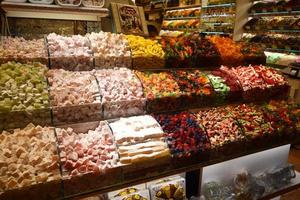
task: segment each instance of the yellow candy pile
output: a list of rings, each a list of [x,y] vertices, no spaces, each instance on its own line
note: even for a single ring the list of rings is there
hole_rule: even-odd
[[[128,41],[129,45],[131,49],[133,62],[133,66],[135,69],[140,68],[163,68],[165,63],[164,62],[164,52],[161,45],[156,41],[154,40],[146,39],[140,36],[128,35],[126,37]]]

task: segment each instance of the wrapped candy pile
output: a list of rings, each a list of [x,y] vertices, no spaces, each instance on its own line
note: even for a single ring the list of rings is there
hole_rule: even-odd
[[[89,173],[104,173],[106,169],[111,168],[117,166],[117,161],[118,157],[115,144],[113,140],[113,137],[107,122],[102,120],[97,127],[86,132],[79,132],[71,128],[56,128],[57,136],[60,152],[61,163],[62,163],[63,176],[69,178],[71,177]]]
[[[27,64],[22,64],[13,62],[9,62],[0,66],[0,131],[4,128],[9,128],[22,127],[26,126],[29,122],[33,121],[36,123],[45,125],[50,120],[49,105],[49,98],[47,88],[47,83],[44,75],[48,69],[43,65],[39,63]]]
[[[76,72],[67,71],[62,69],[54,69],[48,71],[47,75],[50,87],[50,99],[51,105],[53,109],[54,118],[54,122],[58,124],[65,122],[78,122],[96,120],[101,118],[100,112],[101,110],[101,103],[99,91],[97,83],[94,77],[91,72],[86,71]]]
[[[0,154],[1,158],[0,179],[0,193],[9,190],[57,180],[61,179],[59,168],[59,157],[57,153],[56,142],[53,127],[48,127],[34,126],[33,124],[29,124],[23,129],[16,129],[11,133],[4,131],[0,134]],[[52,187],[52,192],[58,189],[60,182],[59,182],[56,189]]]
[[[289,87],[290,87],[288,82],[280,72],[275,69],[271,68],[265,67],[261,65],[257,66],[258,65],[252,67],[254,68],[254,69],[259,76],[262,77],[266,84],[268,88],[272,88],[268,91],[269,95],[269,96],[276,97],[282,96],[286,96],[288,91],[289,91]]]
[[[165,55],[161,45],[156,41],[154,40],[146,39],[140,36],[128,35],[126,35],[126,40],[127,38],[130,48],[131,48],[132,58],[133,63],[132,64],[134,69],[145,68],[163,68],[165,65],[164,57]]]
[[[234,74],[237,78],[243,89],[243,96],[245,100],[249,100],[249,101],[253,100],[256,101],[261,99],[265,99],[265,97],[263,94],[267,93],[264,91],[267,89],[267,85],[263,78],[259,76],[259,75],[252,66],[245,67],[229,68],[222,66],[220,69],[225,72],[229,74]]]
[[[224,79],[218,76],[215,76],[211,74],[209,74],[208,77],[209,78],[212,85],[214,89],[215,95],[216,93],[215,99],[216,103],[221,103],[225,101],[226,99],[226,98],[230,92],[230,88],[226,83]]]
[[[188,157],[192,155],[197,153],[202,152],[210,148],[210,143],[208,138],[205,132],[198,124],[194,116],[187,112],[183,112],[176,114],[166,114],[154,115],[155,118],[161,126],[166,135],[167,140],[172,156],[179,157],[177,158],[184,157]]]
[[[8,37],[4,39],[3,39],[0,44],[0,63],[5,63],[9,61],[22,62],[20,63],[39,62],[45,64],[47,63],[47,52],[45,47],[45,43],[43,39],[25,40],[25,39],[21,37],[17,37],[13,38],[12,37]]]
[[[89,34],[88,33],[86,37],[90,40],[91,48],[94,54],[95,58],[95,63],[96,67],[102,68],[125,67],[130,68],[131,66],[131,55],[130,48],[126,39],[125,35],[121,34],[116,34],[108,32],[104,32],[100,31],[102,32]]]
[[[141,84],[139,80],[134,73],[130,70],[126,68],[115,68],[113,69],[104,69],[95,71],[95,75],[99,83],[100,89],[100,93],[102,97],[102,103],[104,107],[104,117],[109,118],[134,115],[143,114],[145,110],[145,99],[143,96],[143,89]]]
[[[89,70],[93,69],[93,61],[92,52],[89,48],[89,42],[87,38],[83,36],[78,35],[74,35],[70,37],[61,36],[54,33],[52,33],[47,36],[48,44],[48,49],[50,57],[51,68],[62,68],[67,70],[76,71],[82,71]]]
[[[152,116],[146,115],[141,116],[136,116],[127,118],[123,118],[110,124],[110,126],[114,134],[116,142],[118,145],[118,149],[120,157],[120,164],[129,164],[140,163],[146,160],[160,159],[161,158],[170,156],[169,150],[164,140],[164,132],[160,126]]]
[[[268,134],[272,134],[274,130],[269,122],[265,119],[262,111],[258,108],[257,107],[244,104],[240,104],[242,105],[234,106],[227,106],[228,112],[230,112],[233,118],[237,120],[241,127],[244,133],[247,138],[253,138],[260,137],[264,136]]]
[[[243,139],[244,137],[236,121],[233,119],[225,108],[212,108],[212,109],[200,111],[196,113],[195,112],[198,122],[205,128],[213,148],[216,147],[222,146],[229,143],[238,141]]]
[[[147,72],[135,71],[136,75],[138,76],[142,83],[144,91],[144,94],[148,101],[147,108],[148,111],[172,110],[179,108],[181,104],[179,97],[183,94],[180,90],[179,86],[175,79],[175,78],[171,72]]]
[[[221,55],[222,63],[222,64],[227,65],[236,66],[242,63],[243,57],[240,46],[235,43],[231,38],[222,37],[218,36],[209,36],[208,38],[217,48]]]

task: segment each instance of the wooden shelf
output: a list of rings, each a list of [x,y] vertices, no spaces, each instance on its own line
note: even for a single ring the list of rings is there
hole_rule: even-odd
[[[106,17],[109,16],[109,10],[106,8],[98,8],[76,7],[64,7],[57,5],[48,5],[40,4],[24,3],[2,2],[1,7],[6,13],[6,17],[27,18],[52,19],[72,20],[87,21],[100,21],[102,17]]]

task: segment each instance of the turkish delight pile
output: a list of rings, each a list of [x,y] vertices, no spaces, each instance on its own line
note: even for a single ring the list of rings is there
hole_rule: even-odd
[[[107,122],[105,121],[101,121],[96,129],[81,133],[71,128],[56,128],[58,142],[59,146],[61,162],[62,163],[63,175],[68,177],[76,176],[81,174],[94,173],[104,173],[106,169],[115,167],[117,164],[118,156],[116,150],[116,146],[114,142],[113,137]]]
[[[138,163],[148,159],[153,159],[165,157],[169,156],[169,150],[164,140],[164,133],[160,126],[155,119],[151,116],[147,115],[137,116],[126,118],[122,118],[115,122],[109,124],[114,134],[116,142],[118,145],[118,149],[120,157],[120,163],[125,164],[129,164]]]
[[[94,54],[95,58],[95,63],[96,67],[105,68],[122,67],[126,67],[130,68],[131,66],[131,55],[130,48],[126,39],[125,35],[121,34],[116,34],[108,32],[104,32],[100,31],[102,32],[96,33],[87,34],[88,39],[89,39],[91,44],[91,48]]]
[[[93,69],[93,63],[92,52],[89,48],[89,42],[87,38],[83,36],[78,35],[74,35],[70,37],[58,35],[54,33],[52,33],[47,36],[48,44],[48,48],[50,55],[50,60],[51,68],[58,68],[56,69],[62,68],[67,70],[76,71],[87,71]]]
[[[4,131],[0,134],[0,192],[7,190],[19,188],[36,184],[43,183],[60,179],[59,162],[59,157],[57,153],[56,142],[53,127],[48,127],[34,126],[33,124],[29,124],[23,129],[16,129],[11,133]]]
[[[107,118],[134,115],[143,114],[145,110],[145,99],[143,96],[143,89],[141,84],[139,80],[134,73],[130,70],[126,68],[116,68],[112,69],[103,69],[95,71],[95,75],[99,83],[100,91],[102,98],[102,103],[104,107],[104,116]]]
[[[21,62],[21,63],[36,62],[40,62],[44,64],[46,63],[47,59],[47,52],[45,47],[45,43],[43,39],[39,39],[27,40],[21,37],[17,37],[13,38],[12,37],[8,37],[4,39],[3,39],[0,44],[0,62],[3,63],[10,61]]]

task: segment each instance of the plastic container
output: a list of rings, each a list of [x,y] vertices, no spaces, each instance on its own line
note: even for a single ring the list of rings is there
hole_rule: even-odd
[[[97,8],[102,8],[104,6],[105,2],[105,0],[82,0],[82,4],[84,7]]]
[[[66,7],[79,7],[81,5],[82,1],[83,0],[74,0],[74,2],[79,2],[75,4],[74,4],[66,2],[62,2],[61,0],[55,0],[55,3],[58,5]],[[69,1],[71,0],[67,0],[65,1]]]
[[[37,4],[53,4],[54,0],[29,0],[30,3]]]

